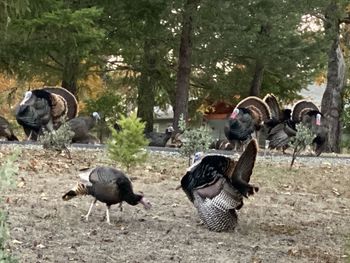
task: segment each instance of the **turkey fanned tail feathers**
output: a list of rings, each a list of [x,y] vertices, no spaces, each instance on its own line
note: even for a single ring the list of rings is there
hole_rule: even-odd
[[[269,107],[264,101],[259,98],[254,96],[251,96],[244,99],[237,104],[236,108],[244,108],[248,109],[252,112],[252,116],[255,121],[259,123],[263,122],[271,118],[271,113]]]
[[[252,133],[259,130],[265,122],[271,118],[271,114],[268,105],[264,101],[257,97],[248,97],[240,102],[236,107],[229,118],[228,122],[225,126],[224,130],[226,138],[232,143],[236,141],[241,141],[241,142],[249,140],[252,138]]]
[[[240,209],[243,205],[243,196],[247,197],[258,191],[258,187],[249,184],[250,178],[254,165],[257,152],[257,141],[252,139],[237,163],[228,157],[217,155],[210,155],[206,156],[196,165],[191,168],[184,176],[181,181],[182,188],[197,210],[199,217],[211,231],[222,231],[234,229],[237,223],[237,215],[235,210]]]
[[[319,110],[318,108],[313,102],[305,100],[300,100],[302,101],[298,101],[293,107],[292,112],[292,120],[297,123],[302,121],[304,116],[310,111],[315,111],[319,112]]]
[[[78,105],[74,95],[64,88],[56,87],[43,87],[42,89],[38,89],[26,92],[24,98],[21,102],[16,113],[16,118],[18,123],[23,126],[26,134],[30,139],[36,140],[43,128],[50,131],[59,127],[62,123],[62,119],[70,119],[76,116],[78,109]]]

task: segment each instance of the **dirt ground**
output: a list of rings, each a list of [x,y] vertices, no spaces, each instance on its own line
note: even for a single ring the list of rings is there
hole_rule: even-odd
[[[23,149],[19,162],[20,170],[16,180],[16,188],[2,194],[6,201],[5,206],[9,214],[9,227],[11,236],[8,245],[9,250],[22,262],[175,262],[349,262],[350,239],[350,164],[343,162],[338,163],[321,159],[310,162],[298,162],[293,170],[288,170],[289,160],[258,159],[251,182],[259,186],[260,190],[257,195],[246,200],[244,206],[239,212],[239,226],[231,233],[216,233],[208,231],[199,221],[194,208],[181,190],[175,190],[186,168],[186,161],[180,157],[151,154],[148,163],[134,169],[129,173],[136,191],[142,191],[153,204],[153,209],[145,211],[141,206],[134,207],[124,204],[124,211],[119,211],[119,206],[112,206],[111,215],[112,226],[104,222],[105,206],[100,203],[92,212],[89,222],[85,222],[81,218],[88,210],[92,197],[79,197],[66,202],[61,199],[62,195],[77,183],[77,170],[89,166],[109,164],[102,150],[76,150],[72,152],[72,160],[38,149]],[[1,147],[0,152],[0,159],[11,152],[11,147]]]

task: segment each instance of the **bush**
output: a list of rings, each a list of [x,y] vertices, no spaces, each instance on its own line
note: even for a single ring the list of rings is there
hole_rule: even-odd
[[[20,151],[15,149],[14,153],[7,158],[0,168],[0,192],[4,191],[8,188],[13,185],[13,175],[18,172],[18,166],[14,163],[18,158]],[[14,262],[18,262],[6,252],[5,245],[7,240],[9,236],[8,230],[6,225],[7,217],[6,213],[0,209],[0,262],[9,263]],[[0,198],[0,203],[4,202]]]
[[[190,129],[186,127],[186,124],[182,116],[181,117],[179,121],[179,128],[184,131],[181,137],[182,137],[182,141],[183,145],[181,147],[179,151],[182,156],[188,157],[189,165],[190,165],[191,156],[192,156],[197,152],[207,152],[212,141],[212,136],[208,128],[201,126],[200,128]]]
[[[74,133],[71,129],[71,128],[67,122],[63,122],[63,124],[56,130],[50,131],[52,132],[46,131],[44,131],[42,136],[40,136],[39,140],[42,144],[44,149],[55,151],[60,153],[64,151],[68,154],[69,158],[71,158],[70,153],[67,147],[71,144]]]
[[[121,129],[118,133],[112,126],[110,129],[112,133],[111,137],[107,143],[107,147],[108,153],[111,159],[115,161],[119,162],[129,170],[132,165],[136,165],[141,163],[145,161],[147,157],[147,153],[144,149],[150,142],[145,138],[144,133],[145,123],[141,122],[140,118],[137,118],[136,114],[133,114],[129,117],[122,116],[119,122]]]
[[[291,163],[290,167],[291,169],[297,156],[298,155],[299,155],[301,151],[305,150],[307,146],[312,144],[313,139],[315,138],[315,134],[304,124],[300,123],[296,125],[296,127],[297,131],[296,136],[292,137],[289,146],[293,148],[292,160]]]

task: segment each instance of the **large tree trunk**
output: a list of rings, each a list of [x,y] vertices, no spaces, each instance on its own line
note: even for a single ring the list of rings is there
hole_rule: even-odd
[[[74,58],[67,56],[65,60],[64,68],[63,70],[62,81],[61,86],[69,91],[77,97],[78,89],[77,84],[79,68],[79,60],[76,58]]]
[[[179,56],[179,62],[177,75],[176,90],[176,98],[174,112],[174,119],[173,126],[176,131],[180,131],[178,125],[181,115],[186,122],[188,115],[189,84],[191,69],[192,42],[193,15],[196,11],[199,0],[186,0],[184,8],[181,37]]]
[[[328,63],[327,84],[325,92],[324,92],[321,104],[321,110],[327,120],[329,132],[328,133],[328,150],[339,153],[340,151],[341,127],[341,122],[340,118],[342,113],[343,107],[342,93],[345,83],[345,63],[343,54],[339,44],[339,18],[334,14],[337,14],[337,4],[334,2],[329,5],[325,16],[328,20],[325,31],[328,37],[333,40],[328,55]]]
[[[155,96],[156,76],[157,72],[156,68],[157,60],[155,41],[153,40],[146,39],[144,43],[144,55],[143,68],[141,73],[140,80],[138,87],[138,96],[137,101],[138,107],[137,116],[142,119],[142,121],[146,122],[145,128],[145,132],[149,132],[153,131],[153,126],[154,120],[153,116],[155,101]]]
[[[264,70],[264,66],[258,59],[256,62],[253,79],[252,80],[250,90],[250,96],[256,96],[258,97],[260,95],[261,87],[263,79]]]

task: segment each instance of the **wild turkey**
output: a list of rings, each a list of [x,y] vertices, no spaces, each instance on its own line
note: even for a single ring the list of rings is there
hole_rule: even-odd
[[[250,141],[245,150],[237,162],[228,157],[217,155],[207,155],[199,162],[194,164],[181,179],[181,186],[189,199],[194,205],[197,210],[200,219],[210,230],[219,232],[234,229],[237,224],[237,217],[236,210],[241,209],[243,205],[243,198],[253,194],[259,190],[259,188],[250,184],[249,183],[255,162],[258,148],[256,139]]]
[[[97,112],[93,112],[90,116],[83,116],[74,118],[68,121],[68,123],[71,129],[74,133],[72,140],[73,143],[84,143],[89,142],[94,138],[98,139],[90,134],[89,135],[89,131],[95,126],[97,122],[101,119],[99,114]]]
[[[226,139],[217,139],[211,143],[209,147],[209,149],[224,150],[233,150],[234,148],[232,144]]]
[[[288,146],[291,137],[295,136],[297,132],[296,124],[302,123],[308,127],[315,135],[313,142],[315,146],[314,150],[317,156],[321,154],[324,151],[327,144],[327,126],[325,118],[321,123],[322,114],[313,102],[305,100],[298,101],[293,107],[291,117],[289,117],[289,111],[282,112],[279,107],[276,99],[273,95],[269,95],[264,99],[270,107],[272,113],[272,121],[265,123],[269,128],[267,140],[269,140],[269,149],[280,148],[285,150]]]
[[[257,97],[252,96],[248,97],[240,102],[233,111],[229,118],[228,122],[224,128],[224,132],[227,139],[233,144],[237,142],[242,142],[249,141],[252,137],[252,133],[259,131],[263,124],[265,122],[271,118],[271,114],[268,105],[264,101]]]
[[[264,98],[263,100],[269,107],[271,114],[271,119],[265,122],[265,125],[271,128],[272,128],[277,125],[277,124],[282,123],[291,119],[291,116],[292,110],[287,108],[285,109],[281,109],[278,102],[276,97],[272,94],[267,94]]]
[[[3,117],[0,116],[0,137],[4,137],[9,141],[18,141],[18,139],[14,134],[9,122]]]
[[[145,133],[145,137],[149,140],[149,146],[165,147],[168,141],[171,137],[174,130],[172,126],[168,126],[170,127],[167,127],[164,133],[156,132],[151,132]]]
[[[78,111],[78,105],[74,95],[65,89],[57,87],[43,87],[45,88],[27,91],[17,110],[16,115],[17,122],[23,127],[28,139],[37,140],[38,135],[41,133],[42,129],[45,129],[51,131],[58,128],[61,124],[61,119],[70,119],[75,117]]]
[[[313,102],[305,100],[301,100],[295,104],[293,108],[292,119],[295,123],[302,123],[308,127],[315,135],[315,137],[313,141],[315,154],[318,156],[324,151],[327,146],[328,127],[326,117],[325,119],[323,115],[318,108]]]
[[[110,219],[109,214],[111,205],[125,202],[133,206],[134,206],[140,203],[147,209],[151,208],[150,202],[141,194],[135,194],[133,191],[132,183],[122,171],[109,167],[97,167],[92,169],[84,169],[80,175],[80,181],[74,188],[63,195],[62,199],[66,201],[81,195],[90,195],[94,197],[85,219],[88,220],[90,214],[95,203],[98,201],[105,203],[107,207],[106,216],[107,223],[110,224]]]
[[[292,109],[281,109],[278,102],[276,97],[272,94],[267,94],[264,98],[264,100],[269,107],[271,114],[271,119],[265,122],[266,127],[268,128],[267,135],[267,139],[269,142],[269,148],[271,149],[280,148],[284,151],[288,146],[290,138],[296,135],[295,122],[291,118]]]

